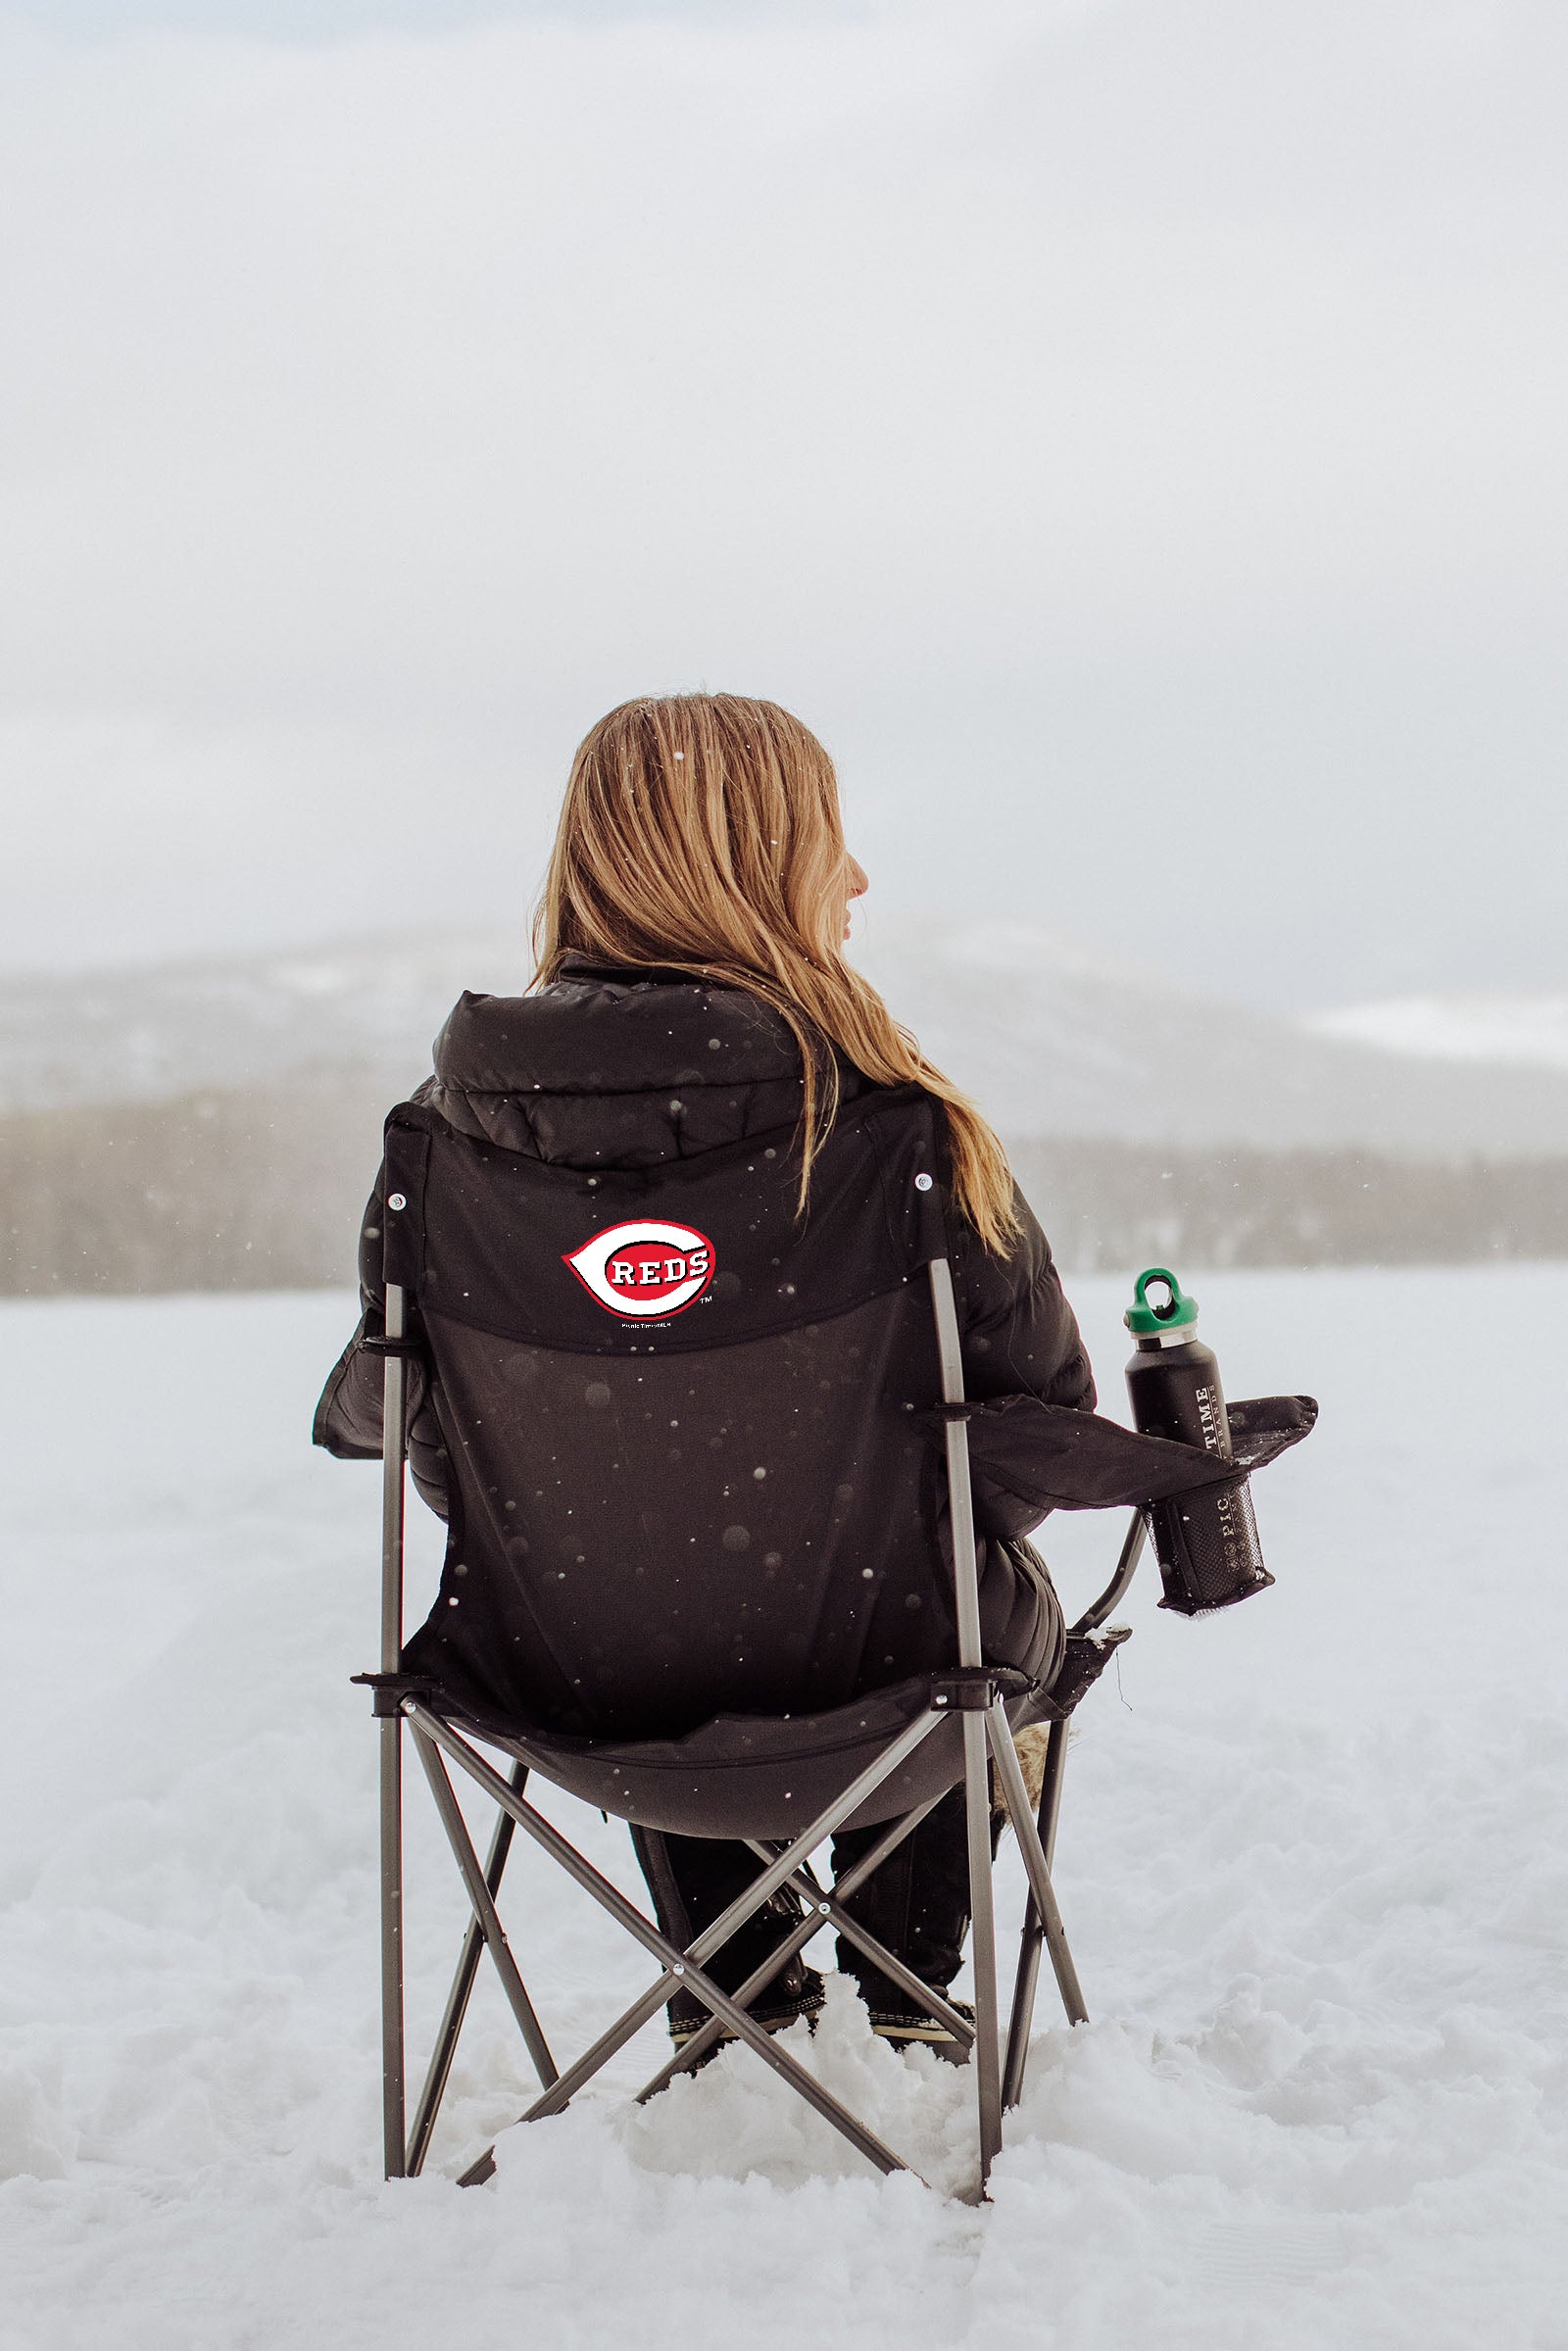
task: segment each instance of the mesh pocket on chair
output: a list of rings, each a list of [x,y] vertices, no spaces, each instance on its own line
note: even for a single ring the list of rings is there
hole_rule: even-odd
[[[1153,1504],[1149,1514],[1163,1585],[1160,1606],[1191,1616],[1227,1607],[1274,1584],[1262,1560],[1248,1478],[1244,1475],[1220,1484],[1196,1489]]]

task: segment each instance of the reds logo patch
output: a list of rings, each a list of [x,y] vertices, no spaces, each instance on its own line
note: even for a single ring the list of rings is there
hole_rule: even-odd
[[[575,1251],[562,1258],[601,1305],[619,1316],[646,1318],[674,1314],[690,1304],[708,1288],[716,1266],[712,1243],[694,1229],[662,1221],[647,1220],[621,1223],[597,1234]]]

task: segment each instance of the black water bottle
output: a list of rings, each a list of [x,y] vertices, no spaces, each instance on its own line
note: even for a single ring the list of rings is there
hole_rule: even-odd
[[[1216,1355],[1196,1337],[1198,1306],[1167,1269],[1155,1267],[1139,1274],[1125,1322],[1137,1345],[1125,1372],[1135,1427],[1141,1432],[1198,1447],[1227,1463],[1235,1457]],[[1247,1477],[1237,1477],[1152,1504],[1149,1515],[1164,1588],[1161,1604],[1192,1616],[1230,1605],[1274,1583],[1263,1564]],[[1150,1302],[1151,1285],[1167,1293],[1163,1302]]]

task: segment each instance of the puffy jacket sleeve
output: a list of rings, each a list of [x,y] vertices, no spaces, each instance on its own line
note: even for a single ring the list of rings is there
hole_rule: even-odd
[[[365,1347],[366,1337],[378,1338],[384,1334],[384,1288],[381,1269],[381,1239],[385,1175],[384,1162],[362,1221],[359,1256],[362,1314],[358,1327],[328,1378],[316,1409],[312,1441],[339,1459],[380,1458],[382,1444],[384,1371],[382,1358]],[[446,1449],[432,1385],[423,1362],[411,1357],[408,1401],[408,1456],[416,1492],[438,1516],[447,1517]]]
[[[1046,1236],[1016,1185],[1013,1198],[1020,1229],[1006,1251],[999,1256],[986,1249],[972,1229],[956,1218],[952,1244],[956,1295],[960,1326],[966,1394],[977,1401],[1021,1391],[1055,1404],[1092,1411],[1097,1401],[1094,1379],[1073,1311],[1064,1297]]]

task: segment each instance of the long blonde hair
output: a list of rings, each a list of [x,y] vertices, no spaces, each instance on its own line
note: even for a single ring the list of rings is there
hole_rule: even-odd
[[[535,986],[548,984],[574,954],[616,965],[672,967],[746,990],[785,1020],[800,1046],[804,1072],[801,1200],[805,1205],[812,1161],[836,1115],[840,1079],[830,1045],[874,1083],[919,1085],[945,1106],[956,1202],[987,1247],[1000,1249],[1017,1229],[1010,1173],[1002,1145],[978,1110],[924,1055],[867,981],[845,960],[840,936],[848,864],[832,759],[804,724],[773,703],[729,695],[693,694],[628,701],[596,723],[573,758],[553,855],[534,922]]]

